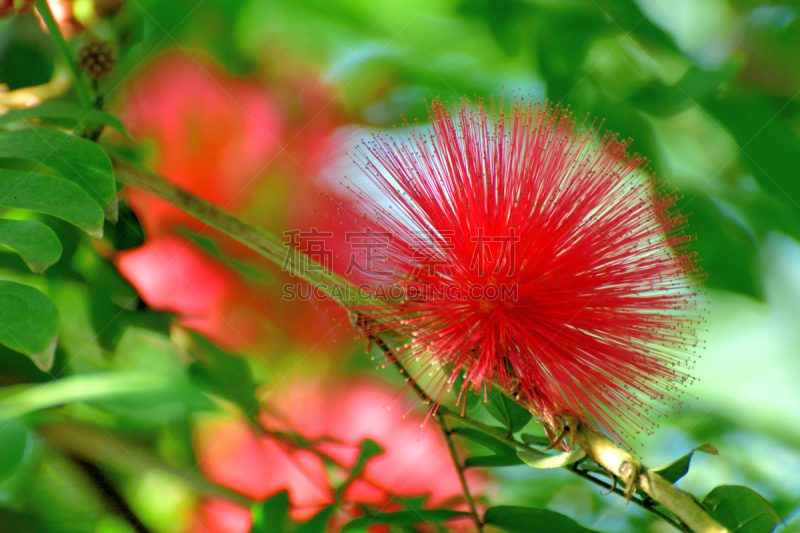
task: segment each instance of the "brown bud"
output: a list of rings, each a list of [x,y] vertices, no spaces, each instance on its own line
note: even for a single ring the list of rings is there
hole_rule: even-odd
[[[108,77],[113,70],[116,61],[116,53],[112,45],[108,42],[95,37],[92,37],[85,42],[78,52],[78,61],[82,69],[91,77],[96,79]]]

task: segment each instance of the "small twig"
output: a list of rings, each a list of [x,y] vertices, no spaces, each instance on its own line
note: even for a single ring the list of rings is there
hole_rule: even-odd
[[[609,484],[601,480],[596,478],[586,471],[581,469],[577,466],[573,467],[563,467],[569,471],[592,483],[608,490],[608,493],[615,493],[623,497],[625,496],[624,492],[616,487],[614,477],[614,484]],[[637,498],[631,498],[630,501],[644,510],[658,517],[671,525],[679,531],[684,532],[688,531],[687,527],[649,505],[644,501]]]
[[[469,507],[476,528],[479,533],[483,532],[483,524],[470,490],[466,479],[464,466],[459,456],[448,424],[444,413],[434,412],[435,417],[441,429],[449,449],[450,455],[458,475],[464,497]],[[430,403],[430,398],[411,375],[394,354],[392,349],[388,346],[384,339],[375,335],[368,326],[358,321],[366,337],[383,351],[398,369],[410,385],[425,403]]]
[[[467,502],[478,532],[483,532],[483,525],[474,500],[472,496],[465,476],[464,465],[459,456],[452,437],[452,433],[447,423],[446,418],[442,415],[436,414],[435,416],[441,428],[443,434],[448,446],[452,460],[456,468],[461,485],[464,497]]]
[[[92,109],[92,104],[88,90],[82,78],[81,73],[75,61],[63,35],[58,25],[53,16],[49,6],[47,0],[38,0],[36,4],[36,8],[41,16],[49,32],[55,46],[58,52],[66,63],[75,89],[82,106],[87,110]]]
[[[464,477],[464,472],[452,441],[452,434],[446,421],[446,416],[452,416],[472,426],[485,432],[489,431],[496,437],[500,437],[508,443],[527,451],[542,453],[542,451],[527,445],[502,432],[493,430],[490,426],[465,418],[443,406],[439,406],[435,415],[443,431],[459,474],[464,492],[472,512],[477,517],[477,513]],[[426,404],[432,400],[407,371],[383,340],[371,333],[366,334],[370,341],[375,344],[389,357],[412,388]],[[620,496],[625,497],[625,492],[617,488],[613,475],[614,485],[608,484],[575,466],[567,466],[563,469]],[[641,508],[657,516],[671,525],[679,531],[686,531],[685,527],[638,498],[631,498],[630,501]]]
[[[692,496],[676,487],[654,472],[644,467],[641,462],[623,450],[589,425],[571,421],[576,445],[583,449],[592,460],[627,483],[626,498],[630,499],[636,489],[640,489],[672,513],[692,530],[698,533],[731,533],[708,514],[705,510]]]
[[[333,300],[346,308],[356,305],[376,306],[381,304],[380,300],[364,299],[352,284],[327,270],[313,259],[290,247],[276,236],[247,224],[235,216],[167,181],[145,168],[110,149],[116,168],[116,178],[122,183],[138,188],[172,204],[211,227],[222,232],[260,254],[277,266],[281,266],[288,272],[310,283],[324,292]]]
[[[133,510],[104,472],[93,463],[81,457],[73,455],[71,458],[76,465],[79,466],[92,482],[103,497],[108,505],[117,515],[126,520],[131,527],[130,531],[140,533],[150,533],[150,531]]]
[[[518,449],[534,453],[543,454],[543,451],[510,437],[504,432],[498,430],[479,421],[463,417],[458,413],[443,406],[439,406],[439,413],[458,420],[461,422],[482,432],[490,435]],[[615,486],[615,482],[612,484],[608,484],[593,476],[588,472],[576,466],[564,466],[563,469],[607,490],[622,497],[625,497],[625,492]],[[686,527],[664,515],[643,500],[633,496],[630,501],[645,510],[659,517],[664,519],[674,527],[680,531],[687,531]],[[615,478],[609,474],[613,481]]]

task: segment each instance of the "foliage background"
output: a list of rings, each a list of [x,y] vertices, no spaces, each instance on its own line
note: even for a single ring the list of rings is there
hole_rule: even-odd
[[[633,148],[651,160],[653,170],[682,192],[681,211],[687,212],[708,277],[710,311],[688,407],[666,418],[637,451],[651,464],[667,463],[705,440],[716,444],[720,456],[696,455],[683,488],[700,495],[721,484],[746,484],[765,496],[786,521],[783,531],[800,530],[800,361],[800,246],[800,104],[800,7],[794,2],[734,0],[457,0],[321,1],[133,0],[117,15],[96,25],[95,32],[114,37],[120,50],[120,65],[104,84],[111,107],[137,72],[164,51],[210,55],[234,75],[265,79],[266,73],[303,68],[318,75],[332,89],[330,102],[342,115],[342,144],[352,146],[371,129],[391,127],[402,118],[426,120],[425,98],[521,93],[568,104],[577,116],[589,113],[605,120],[605,127],[635,140]],[[62,334],[52,375],[40,372],[26,359],[3,346],[0,361],[0,380],[8,385],[46,381],[53,375],[75,375],[109,365],[107,355],[111,349],[120,365],[169,374],[174,349],[166,337],[170,317],[139,303],[139,311],[121,311],[108,300],[136,294],[82,236],[64,223],[48,218],[66,250],[45,278],[35,278],[14,254],[0,253],[0,277],[36,285],[55,301],[62,317]],[[536,471],[521,466],[491,470],[496,482],[487,497],[494,503],[542,506],[568,514],[586,526],[605,531],[661,531],[642,512],[561,471]],[[47,469],[0,486],[0,506],[13,501],[15,491],[27,490],[26,504],[0,507],[0,516],[24,523],[34,507],[50,531],[78,531],[82,510],[103,506],[58,453],[46,448]],[[208,408],[193,381],[185,389],[166,387],[160,405],[174,403],[176,417],[135,397],[127,407],[135,416],[122,416],[105,406],[102,423],[175,461],[189,458],[187,413]],[[32,16],[0,20],[0,82],[17,89],[47,82],[59,68],[49,40]],[[333,359],[305,358],[291,342],[259,348],[247,364],[258,380],[322,375],[330,370],[375,372],[361,345],[331,348],[344,354]],[[193,488],[166,473],[159,484],[140,473],[113,473],[134,509],[146,509],[153,531],[172,531],[180,519],[173,499],[154,495],[163,490],[187,499]],[[343,155],[325,164],[332,183],[353,170]],[[78,404],[38,417],[97,419]],[[102,519],[85,527],[93,531],[118,531]],[[122,237],[107,227],[106,240]],[[382,378],[403,382],[385,371]],[[125,333],[127,329],[160,333]]]

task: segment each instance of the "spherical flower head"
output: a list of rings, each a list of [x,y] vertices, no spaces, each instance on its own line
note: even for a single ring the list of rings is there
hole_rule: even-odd
[[[643,158],[626,152],[629,143],[607,133],[599,137],[595,122],[578,127],[568,110],[514,98],[507,112],[502,101],[488,111],[481,100],[448,107],[438,98],[430,104],[431,132],[411,128],[397,140],[380,134],[359,147],[355,160],[386,197],[383,201],[359,191],[360,201],[373,216],[359,219],[373,246],[368,274],[382,303],[357,309],[370,333],[382,336],[395,348],[394,355],[417,377],[432,375],[427,391],[438,402],[461,374],[464,378],[458,401],[471,389],[483,395],[494,385],[513,395],[553,432],[569,417],[594,425],[620,441],[652,426],[650,409],[671,406],[682,392],[697,343],[694,328],[704,319],[698,292],[703,275],[687,245],[692,238],[684,233],[687,219],[674,208],[678,198],[650,173]]]

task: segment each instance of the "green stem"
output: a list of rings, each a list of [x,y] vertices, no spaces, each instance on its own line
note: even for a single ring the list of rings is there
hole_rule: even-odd
[[[165,180],[133,162],[125,159],[119,154],[114,154],[116,165],[116,176],[119,181],[142,190],[171,203],[211,227],[224,233],[255,251],[277,265],[282,265],[285,270],[317,287],[346,309],[356,305],[369,305],[374,306],[381,303],[359,292],[351,283],[328,271],[321,265],[309,257],[292,248],[287,248],[286,244],[274,235],[249,225],[229,213]]]
[[[543,451],[528,444],[517,440],[505,432],[476,420],[464,417],[458,413],[444,406],[439,406],[438,413],[448,416],[464,424],[480,431],[523,451],[544,455]],[[626,497],[625,492],[612,484],[607,483],[595,477],[591,473],[571,464],[562,468],[567,471],[622,497]],[[655,509],[644,500],[634,497],[629,500],[643,509],[667,522],[679,531],[687,531],[686,527]],[[424,399],[428,397],[423,395]]]
[[[53,16],[49,6],[47,0],[38,0],[36,4],[36,8],[44,21],[58,52],[66,63],[73,82],[74,87],[82,106],[88,110],[92,109],[92,103],[88,89],[84,83],[81,74],[63,35],[58,25]]]
[[[588,472],[576,466],[568,466],[563,468],[604,489],[610,492],[613,492],[625,498],[625,493],[621,490],[616,488],[615,484],[609,484],[593,476]],[[690,531],[687,525],[678,522],[654,508],[646,502],[637,498],[631,498],[630,501],[644,510],[658,517],[672,526],[679,531],[684,532]]]
[[[464,466],[459,457],[452,435],[450,428],[444,415],[436,414],[436,417],[448,446],[451,458],[456,468],[464,497],[467,502],[478,532],[483,532],[483,524],[477,510],[475,502],[471,494],[466,478]]]
[[[476,528],[479,533],[483,532],[483,523],[478,512],[466,479],[464,466],[460,459],[444,412],[439,412],[441,405],[434,414],[441,429],[449,450],[451,458],[458,475],[464,497],[468,504]],[[362,329],[369,340],[375,343],[393,363],[414,390],[426,403],[430,403],[430,398],[397,358],[392,350],[383,338],[377,336],[370,332],[368,325],[361,325]]]
[[[592,460],[624,481],[627,485],[626,495],[629,500],[635,489],[640,489],[671,512],[692,530],[698,533],[731,533],[708,514],[704,508],[689,494],[679,489],[656,473],[644,467],[640,461],[621,449],[606,437],[588,425],[572,421],[569,426],[572,431],[573,443],[583,449]]]

